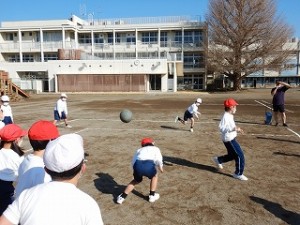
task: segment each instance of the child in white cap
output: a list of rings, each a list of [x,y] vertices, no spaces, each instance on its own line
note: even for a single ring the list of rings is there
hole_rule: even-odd
[[[137,150],[132,160],[132,164],[134,173],[133,172],[134,179],[129,183],[124,192],[117,197],[117,203],[122,204],[125,199],[126,199],[127,195],[133,191],[134,187],[142,181],[144,176],[151,179],[150,185],[149,202],[153,203],[161,197],[156,191],[158,180],[157,170],[156,168],[157,166],[162,173],[163,171],[163,158],[160,151],[159,147],[154,146],[154,142],[152,138],[143,138],[141,142],[142,147]]]
[[[57,101],[54,108],[54,125],[56,125],[58,121],[64,120],[65,126],[69,128],[73,127],[72,126],[68,124],[67,118],[68,114],[67,99],[67,95],[65,93],[61,93],[61,95],[59,99]]]
[[[78,181],[86,169],[84,157],[83,140],[81,136],[77,134],[67,134],[59,137],[47,144],[43,157],[46,171],[52,178],[51,182],[40,184],[28,189],[25,189],[7,209],[0,218],[0,223],[9,224],[30,224],[35,225],[39,224],[46,225],[64,225],[68,224],[77,225],[103,225],[100,209],[96,201],[90,196],[77,188]]]
[[[199,115],[201,114],[198,110],[198,108],[202,102],[202,100],[201,98],[197,98],[195,102],[186,109],[188,110],[185,111],[183,119],[177,116],[176,115],[175,122],[176,123],[178,121],[185,125],[188,120],[192,121],[191,122],[190,128],[190,132],[193,132],[194,123],[194,115],[198,120],[199,118],[198,114]]]
[[[3,114],[2,121],[5,125],[10,124],[14,123],[13,122],[13,116],[11,107],[9,103],[10,101],[9,97],[7,95],[3,95],[2,97],[1,95],[1,102],[2,102],[1,106],[1,110]]]

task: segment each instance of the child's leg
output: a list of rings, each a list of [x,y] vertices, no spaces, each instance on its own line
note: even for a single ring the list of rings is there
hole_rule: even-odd
[[[150,186],[150,192],[155,192],[157,187],[158,179],[158,175],[157,174],[151,179]]]
[[[245,163],[244,154],[239,144],[236,140],[237,139],[235,139],[231,141],[233,148],[236,154],[235,155],[235,164],[236,168],[235,173],[237,175],[243,175]]]

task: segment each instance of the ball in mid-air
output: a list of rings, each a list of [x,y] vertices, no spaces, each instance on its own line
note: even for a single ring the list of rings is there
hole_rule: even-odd
[[[132,113],[131,111],[127,109],[123,109],[120,113],[120,120],[125,123],[129,123],[132,119]]]

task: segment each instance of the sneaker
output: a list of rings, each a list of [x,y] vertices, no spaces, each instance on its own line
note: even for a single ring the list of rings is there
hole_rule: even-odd
[[[121,194],[117,197],[117,201],[115,201],[119,204],[122,204],[124,201],[126,199],[122,197]]]
[[[219,162],[218,157],[213,157],[213,160],[216,164],[219,169],[223,169],[223,165],[220,163]]]
[[[65,126],[68,128],[72,128],[72,126],[68,124],[68,125]]]
[[[242,174],[243,175],[238,175],[234,173],[233,176],[233,177],[242,181],[246,181],[249,179],[247,177]]]
[[[157,193],[153,194],[155,195],[149,195],[149,202],[153,203],[154,202],[160,198],[160,195]]]
[[[175,121],[176,124],[178,122],[178,118],[180,117],[176,116]]]
[[[191,127],[190,132],[193,132],[193,128],[192,129]]]
[[[283,123],[283,126],[287,127],[289,126],[285,123]]]

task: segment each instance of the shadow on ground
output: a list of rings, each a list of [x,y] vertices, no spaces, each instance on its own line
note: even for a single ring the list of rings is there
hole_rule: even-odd
[[[267,210],[274,215],[287,223],[291,225],[299,225],[300,219],[300,215],[297,213],[284,209],[280,204],[272,202],[268,200],[253,196],[250,196],[250,199],[255,202],[260,204]]]

